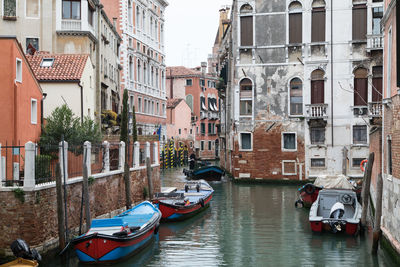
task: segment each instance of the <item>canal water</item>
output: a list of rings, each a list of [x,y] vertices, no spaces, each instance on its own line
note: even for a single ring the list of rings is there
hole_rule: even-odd
[[[215,191],[209,209],[187,221],[175,223],[161,224],[159,231],[159,236],[152,244],[139,254],[122,263],[114,265],[119,267],[134,266],[287,266],[396,266],[383,251],[379,251],[378,256],[371,256],[370,252],[371,242],[371,233],[366,233],[357,237],[329,234],[313,234],[308,223],[308,210],[302,209],[295,209],[294,204],[297,197],[296,192],[297,186],[257,185],[238,185],[228,181],[210,183]],[[184,183],[185,179],[180,170],[165,172],[162,176],[162,186],[176,186]],[[54,259],[43,266],[80,266],[72,251],[69,264],[60,263],[59,259]]]

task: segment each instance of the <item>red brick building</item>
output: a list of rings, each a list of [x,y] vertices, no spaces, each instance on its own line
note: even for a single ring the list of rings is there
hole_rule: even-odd
[[[217,135],[219,127],[219,119],[220,107],[218,93],[216,86],[217,78],[206,73],[206,63],[202,63],[202,67],[192,69],[180,66],[178,67],[167,67],[167,98],[180,98],[185,99],[187,104],[191,109],[192,116],[193,134],[195,140],[193,149],[198,157],[202,159],[215,159],[219,157],[219,146],[220,142]]]

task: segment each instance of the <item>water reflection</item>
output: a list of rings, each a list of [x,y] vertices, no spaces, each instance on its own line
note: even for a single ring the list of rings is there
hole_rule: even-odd
[[[343,235],[323,234],[313,234],[309,226],[307,209],[294,209],[297,186],[287,186],[237,185],[230,182],[211,183],[214,189],[214,196],[209,209],[186,221],[161,225],[158,239],[138,255],[115,266],[256,266],[395,266],[381,251],[378,257],[370,256],[371,237],[367,234],[356,237]],[[163,186],[181,186],[185,181],[185,176],[179,171],[173,172],[169,171],[164,173]]]

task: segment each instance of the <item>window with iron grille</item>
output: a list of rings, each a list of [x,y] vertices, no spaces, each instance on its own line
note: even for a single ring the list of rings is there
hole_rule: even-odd
[[[251,150],[252,148],[252,142],[251,137],[252,139],[251,133],[240,133],[240,149],[243,150]]]
[[[282,140],[283,144],[282,146],[283,150],[295,150],[297,149],[296,138],[296,134],[294,133],[282,133]]]
[[[299,78],[295,78],[291,80],[290,85],[290,115],[302,115],[303,113],[303,106],[302,87],[302,82]]]
[[[325,128],[323,127],[314,127],[310,128],[310,134],[311,144],[324,144],[325,142]]]
[[[311,167],[325,167],[325,158],[312,158],[311,161]]]
[[[367,126],[365,125],[357,125],[353,126],[353,144],[367,144]]]

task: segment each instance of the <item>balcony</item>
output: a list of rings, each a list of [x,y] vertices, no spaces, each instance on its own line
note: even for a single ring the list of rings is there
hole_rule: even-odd
[[[208,116],[207,112],[201,111],[200,114],[200,118],[201,120],[209,118],[208,117]]]
[[[372,102],[368,103],[368,114],[370,118],[378,118],[382,117],[382,103],[380,102]]]
[[[383,35],[381,34],[373,34],[371,35],[367,35],[367,51],[376,50],[382,50],[383,48]]]
[[[328,104],[307,104],[305,105],[306,109],[306,116],[307,120],[314,119],[327,119],[327,112]]]
[[[63,19],[61,22],[61,30],[66,31],[81,31],[82,24],[81,26],[81,20],[69,20]]]

